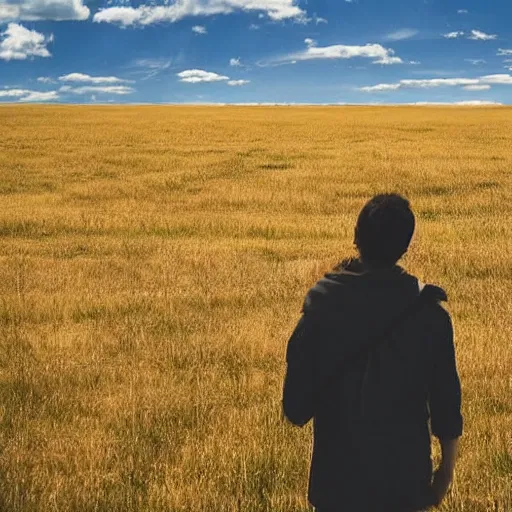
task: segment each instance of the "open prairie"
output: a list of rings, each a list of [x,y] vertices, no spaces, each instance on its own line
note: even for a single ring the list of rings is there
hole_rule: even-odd
[[[299,430],[281,421],[280,404],[286,342],[299,317],[303,299],[309,287],[342,258],[353,254],[352,235],[357,212],[373,193],[395,190],[408,196],[417,214],[418,230],[404,266],[423,280],[445,286],[454,323],[459,370],[462,383],[465,429],[454,487],[440,510],[454,512],[512,511],[512,108],[442,108],[100,107],[0,107],[0,493],[0,510],[14,512],[52,511],[305,512],[311,426]]]

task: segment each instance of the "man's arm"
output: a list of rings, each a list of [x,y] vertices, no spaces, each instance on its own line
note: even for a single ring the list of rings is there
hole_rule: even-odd
[[[283,408],[283,413],[290,422],[297,426],[304,426],[314,415],[313,369],[314,361],[313,362],[311,331],[313,329],[310,321],[304,314],[299,321],[293,333],[288,342],[286,357],[287,365],[286,375],[284,381],[282,402]]]
[[[442,461],[434,476],[433,487],[434,495],[438,505],[441,502],[448,490],[453,478],[458,448],[458,438],[462,435],[463,427],[463,419],[461,413],[461,387],[457,370],[453,334],[453,327],[450,317],[446,311],[442,310],[439,337],[436,341],[437,350],[434,351],[434,361],[429,400],[431,419],[432,432],[440,441],[442,453]]]

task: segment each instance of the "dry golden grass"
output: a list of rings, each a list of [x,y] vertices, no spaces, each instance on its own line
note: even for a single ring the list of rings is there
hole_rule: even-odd
[[[419,229],[404,265],[423,280],[443,285],[449,291],[463,391],[465,429],[454,488],[441,510],[457,512],[512,511],[512,353],[510,349],[512,308],[512,109],[502,108],[318,108],[4,107],[0,109],[0,496],[1,511],[174,511],[178,512],[305,511],[311,429],[299,430],[281,422],[280,407],[285,347],[308,288],[340,259],[352,253],[352,230],[358,210],[373,193],[394,190],[408,195],[417,214]]]

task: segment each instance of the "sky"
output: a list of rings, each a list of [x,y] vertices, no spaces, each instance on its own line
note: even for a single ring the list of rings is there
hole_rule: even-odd
[[[0,0],[0,103],[27,102],[98,104],[184,103],[287,104],[484,104],[491,103],[512,104],[512,0],[297,0]]]

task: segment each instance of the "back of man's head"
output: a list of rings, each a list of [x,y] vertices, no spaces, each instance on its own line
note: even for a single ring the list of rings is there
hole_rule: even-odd
[[[408,248],[415,229],[415,218],[408,200],[397,194],[381,194],[372,198],[363,208],[359,215],[355,230],[355,242],[363,262],[375,267],[391,267],[404,255]]]

